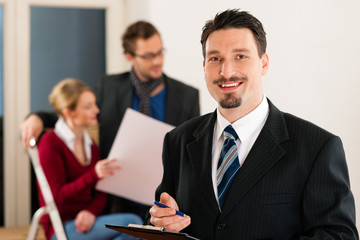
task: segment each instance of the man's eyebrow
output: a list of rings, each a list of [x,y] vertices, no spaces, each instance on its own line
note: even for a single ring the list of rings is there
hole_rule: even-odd
[[[245,48],[235,48],[237,49],[233,49],[232,52],[235,53],[248,53],[250,52],[249,49]],[[212,51],[208,51],[207,54],[208,55],[218,54],[221,53],[217,50],[210,50]]]
[[[231,52],[238,53],[236,52],[245,53],[249,53],[250,51],[246,48],[238,48],[236,49],[235,49]]]
[[[144,55],[149,54],[157,54],[161,52],[162,51],[164,51],[164,48],[161,48],[161,49],[155,52],[149,51],[145,52]]]
[[[205,54],[208,55],[219,54],[219,51],[217,50],[212,50],[210,51],[209,51]]]

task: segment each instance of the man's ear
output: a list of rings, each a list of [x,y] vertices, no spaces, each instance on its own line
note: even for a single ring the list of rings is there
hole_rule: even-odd
[[[267,71],[268,71],[269,63],[269,58],[267,53],[264,53],[261,60],[262,62],[262,76],[266,75]]]
[[[133,65],[134,60],[134,56],[132,55],[128,52],[126,52],[125,55],[126,59]]]

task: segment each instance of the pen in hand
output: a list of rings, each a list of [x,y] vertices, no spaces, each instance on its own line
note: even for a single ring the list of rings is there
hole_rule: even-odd
[[[157,201],[154,201],[154,204],[160,207],[165,208],[170,208],[170,207]],[[181,212],[176,210],[176,214],[182,216],[182,217],[186,217],[187,215]]]

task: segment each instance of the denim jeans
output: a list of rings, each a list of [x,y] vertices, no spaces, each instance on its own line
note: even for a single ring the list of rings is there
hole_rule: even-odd
[[[142,219],[138,216],[134,214],[130,213],[119,213],[117,214],[112,214],[104,215],[97,217],[92,228],[88,232],[84,233],[80,233],[76,231],[74,220],[71,220],[64,223],[64,229],[69,240],[100,240],[98,239],[105,240],[128,240],[138,239],[111,229],[105,228],[105,224],[126,226],[130,223],[137,224],[143,224]],[[55,234],[53,234],[50,240],[57,240]]]

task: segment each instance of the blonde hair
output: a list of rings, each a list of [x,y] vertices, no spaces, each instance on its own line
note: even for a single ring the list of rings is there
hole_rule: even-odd
[[[91,88],[83,82],[77,79],[71,78],[67,78],[62,80],[57,84],[53,88],[49,96],[49,103],[55,110],[58,115],[63,117],[62,111],[67,108],[71,110],[75,110],[77,103],[79,98],[82,93],[87,91],[94,92]]]

